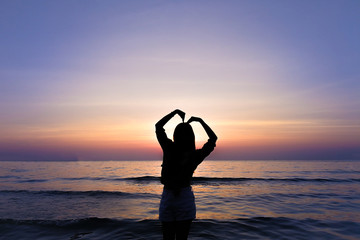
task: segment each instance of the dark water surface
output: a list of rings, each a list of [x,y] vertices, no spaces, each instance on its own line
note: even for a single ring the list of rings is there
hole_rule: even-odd
[[[191,230],[190,239],[360,239],[360,161],[205,161],[194,173],[193,189],[196,197],[197,215]],[[161,228],[157,218],[162,186],[159,182],[161,161],[106,161],[104,162],[0,162],[0,239],[161,239]]]

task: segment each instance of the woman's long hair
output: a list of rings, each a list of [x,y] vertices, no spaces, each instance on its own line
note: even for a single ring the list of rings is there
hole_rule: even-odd
[[[174,135],[173,136],[174,142],[178,149],[183,152],[195,151],[196,147],[195,146],[195,136],[192,128],[190,124],[188,123],[181,123],[176,126],[176,127],[174,131]]]

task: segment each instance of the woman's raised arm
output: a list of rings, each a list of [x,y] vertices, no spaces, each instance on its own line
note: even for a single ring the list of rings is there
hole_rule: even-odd
[[[216,134],[213,131],[201,118],[197,117],[191,117],[188,121],[188,123],[194,122],[195,121],[200,123],[204,129],[208,136],[210,140],[214,141],[215,143],[217,139],[217,138]]]
[[[182,121],[184,121],[185,115],[186,114],[182,111],[178,109],[177,109],[172,112],[168,114],[158,121],[155,125],[156,128],[163,128],[166,123],[173,117],[177,114],[182,118]]]

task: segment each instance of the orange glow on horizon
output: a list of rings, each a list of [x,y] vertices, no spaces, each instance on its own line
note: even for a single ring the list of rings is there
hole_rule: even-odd
[[[11,134],[3,130],[3,137],[0,143],[3,149],[18,151],[24,151],[29,150],[43,152],[61,152],[76,156],[80,159],[124,159],[135,157],[142,158],[161,159],[162,153],[155,135],[155,129],[153,121],[127,121],[129,122],[101,124],[87,123],[79,125],[74,124],[65,126],[34,128],[29,127],[21,129],[11,130]],[[271,153],[275,154],[280,151],[296,151],[304,148],[311,149],[316,148],[323,149],[331,147],[335,148],[358,147],[359,130],[349,127],[345,127],[328,124],[328,126],[312,121],[282,121],[278,120],[260,121],[223,121],[217,120],[209,123],[218,136],[217,148],[212,156],[218,158],[222,156],[235,156],[237,152],[255,152],[259,154]],[[200,125],[192,123],[196,137],[196,144],[199,149],[207,140],[206,134]],[[180,120],[176,119],[165,126],[168,137],[172,139],[173,130]]]

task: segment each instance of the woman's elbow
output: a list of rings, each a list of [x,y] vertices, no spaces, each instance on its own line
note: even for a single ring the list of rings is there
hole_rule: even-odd
[[[218,138],[216,135],[213,136],[209,139],[214,142],[216,142]]]

